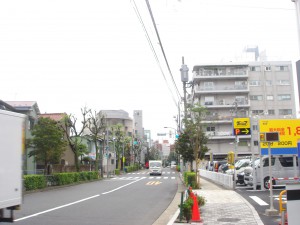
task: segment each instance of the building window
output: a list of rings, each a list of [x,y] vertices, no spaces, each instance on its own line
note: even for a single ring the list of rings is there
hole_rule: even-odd
[[[260,100],[258,101],[263,100],[263,96],[261,95],[250,95],[250,100]]]
[[[261,84],[261,82],[257,80],[252,80],[254,81],[249,81],[249,85],[252,86],[260,86]]]
[[[209,132],[214,132],[215,131],[215,127],[208,127],[205,129]]]
[[[268,101],[273,101],[274,100],[274,96],[272,95],[267,95],[266,98]]]
[[[273,109],[269,110],[268,111],[268,115],[275,115],[275,110]]]
[[[212,96],[205,96],[204,105],[213,105],[214,101],[214,97]]]
[[[279,109],[279,115],[292,115],[292,109]]]
[[[238,143],[238,146],[248,146],[248,142],[244,140],[240,140]]]
[[[277,98],[280,102],[281,101],[291,100],[291,95],[289,94],[282,94],[277,96],[279,97]]]
[[[255,141],[253,141],[254,146],[258,146],[258,142],[259,143],[256,139]]]
[[[290,85],[290,81],[288,80],[278,80],[277,83],[277,85]]]
[[[262,115],[264,111],[265,110],[253,110],[251,111],[253,115]]]
[[[271,71],[271,66],[265,66],[265,71]]]
[[[267,86],[272,86],[272,80],[267,80],[265,81],[266,85]]]
[[[213,82],[204,82],[204,89],[207,90],[213,90],[213,85],[214,87]]]
[[[251,66],[250,69],[250,71],[261,71],[261,70],[260,66]]]
[[[258,125],[253,125],[252,128],[254,130],[258,130]]]
[[[275,71],[288,71],[288,66],[276,66],[275,69]]]

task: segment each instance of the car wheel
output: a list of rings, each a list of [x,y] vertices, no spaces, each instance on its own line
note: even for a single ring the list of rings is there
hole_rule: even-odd
[[[264,187],[265,189],[269,189],[269,177],[270,176],[264,178]],[[273,181],[272,179],[272,185],[275,185],[276,184],[274,179]]]

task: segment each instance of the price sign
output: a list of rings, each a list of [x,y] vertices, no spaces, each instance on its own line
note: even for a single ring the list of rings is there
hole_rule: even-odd
[[[299,138],[300,140],[300,119],[296,119],[268,120],[263,119],[259,121],[259,132],[262,133],[274,133],[278,132],[280,139],[278,142],[272,142],[270,143],[271,151],[273,155],[296,154],[297,154],[297,143]],[[268,155],[268,143],[261,141],[260,144],[261,149],[261,153],[264,155]]]

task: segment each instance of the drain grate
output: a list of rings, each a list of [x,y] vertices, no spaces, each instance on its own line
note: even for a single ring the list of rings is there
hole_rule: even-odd
[[[222,222],[237,222],[241,220],[242,219],[236,218],[219,218],[221,219],[217,219],[217,221]]]

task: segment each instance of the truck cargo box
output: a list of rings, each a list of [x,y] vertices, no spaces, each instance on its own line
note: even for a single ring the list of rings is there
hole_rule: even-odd
[[[22,204],[22,177],[23,153],[25,149],[25,121],[26,115],[16,113],[4,110],[0,110],[0,210],[7,208],[13,209],[18,206]]]

